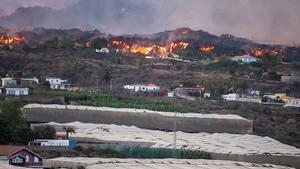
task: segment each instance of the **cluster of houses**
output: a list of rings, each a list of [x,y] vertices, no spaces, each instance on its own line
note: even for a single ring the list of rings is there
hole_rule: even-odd
[[[284,107],[300,107],[300,98],[298,98],[287,96],[287,94],[285,93],[278,93],[274,94],[268,94],[263,96],[262,101],[268,103],[277,103],[281,104],[280,103],[284,104]]]
[[[36,77],[32,78],[22,78],[4,77],[6,78],[1,78],[1,81],[0,94],[8,96],[25,96],[29,95],[29,88],[34,88],[39,86],[40,84],[40,80],[37,78]],[[50,89],[57,90],[70,90],[70,84],[67,80],[63,80],[59,78],[46,78],[46,80],[45,81],[49,83],[50,87]]]
[[[4,94],[10,96],[25,96],[29,94],[29,87],[35,86],[39,84],[39,79],[35,78],[14,78],[9,77],[5,78],[1,78],[1,83],[0,94]]]
[[[222,95],[221,98],[224,100],[229,101],[246,102],[250,102],[266,104],[282,105],[285,107],[300,107],[300,98],[290,97],[285,93],[265,94],[262,97],[260,91],[251,90],[245,94],[231,93],[226,95]]]
[[[162,89],[159,85],[152,83],[148,84],[144,84],[130,85],[126,85],[122,88],[131,92],[138,93],[148,93],[157,94],[164,97],[176,97],[188,99],[196,98],[200,98],[198,97],[209,99],[210,97],[210,93],[206,92],[204,87],[198,85],[196,86],[187,86],[179,85],[181,86],[176,88],[172,91],[166,90],[162,90]]]

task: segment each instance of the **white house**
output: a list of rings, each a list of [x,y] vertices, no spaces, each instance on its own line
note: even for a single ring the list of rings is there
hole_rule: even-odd
[[[236,56],[231,59],[233,61],[234,61],[245,63],[249,63],[258,62],[261,60],[257,58],[249,55],[243,55],[241,56]]]
[[[12,78],[8,77],[6,78],[1,78],[1,81],[2,87],[14,85],[21,84],[30,84],[32,85],[39,84],[39,79],[35,77],[33,78]]]
[[[25,82],[29,84],[39,84],[39,79],[35,77],[33,78],[21,78],[21,81],[24,82]]]
[[[204,93],[203,98],[208,99],[212,98],[211,97],[211,93]]]
[[[229,101],[234,101],[238,100],[239,96],[239,94],[234,93],[232,94],[223,95],[221,96],[224,100]]]
[[[13,78],[1,78],[1,86],[4,87],[8,85],[17,85],[17,80]]]
[[[50,88],[56,90],[70,90],[70,83],[69,85],[68,80],[63,80],[60,78],[46,78],[46,81],[50,83]]]
[[[6,94],[6,95],[13,96],[27,96],[29,93],[29,89],[27,88],[5,88]]]
[[[148,84],[146,85],[126,85],[125,84],[124,89],[129,90],[136,92],[156,92],[160,91],[160,86],[159,86],[155,84]]]
[[[103,49],[98,50],[100,49],[96,49],[96,53],[104,53],[109,54],[110,52],[111,51],[107,48],[101,48]]]

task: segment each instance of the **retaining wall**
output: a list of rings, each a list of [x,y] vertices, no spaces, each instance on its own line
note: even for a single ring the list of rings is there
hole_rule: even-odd
[[[65,123],[77,121],[85,123],[108,124],[124,125],[129,126],[134,126],[145,129],[160,130],[169,131],[173,131],[174,118],[175,117],[152,113],[140,113],[124,112],[102,111],[86,110],[64,109],[35,108],[34,108],[26,108],[27,121],[33,123],[43,123],[52,122]],[[209,118],[201,117],[203,118],[193,117],[176,117],[177,131],[187,132],[192,133],[196,132],[219,133],[247,134],[252,133],[253,124],[251,120],[240,118],[232,118],[234,119],[217,117],[215,118]]]

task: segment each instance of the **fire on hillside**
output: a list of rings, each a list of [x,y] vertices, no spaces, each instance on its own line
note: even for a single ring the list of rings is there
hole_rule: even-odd
[[[271,55],[272,56],[281,56],[285,53],[284,52],[282,49],[270,50],[263,49],[257,48],[259,49],[255,49],[254,52],[253,52],[256,57],[262,57],[266,55],[267,54]]]
[[[188,48],[189,44],[188,42],[173,42],[166,45],[150,44],[129,43],[120,40],[113,40],[109,45],[109,47],[113,47],[123,51],[123,52],[140,53],[145,55],[152,54],[161,55],[165,55],[171,53],[175,50],[177,49],[184,50]]]
[[[211,45],[207,46],[203,46],[199,48],[200,51],[205,53],[212,52],[215,48],[215,46]]]
[[[25,38],[17,35],[7,35],[3,36],[0,36],[0,44],[11,45],[11,44],[15,44],[21,42],[25,40]]]

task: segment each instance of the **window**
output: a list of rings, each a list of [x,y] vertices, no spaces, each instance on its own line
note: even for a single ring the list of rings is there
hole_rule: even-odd
[[[34,162],[37,163],[39,162],[39,158],[35,156],[34,157]]]
[[[29,162],[29,155],[26,155],[26,162]]]
[[[20,90],[20,95],[25,95],[25,92],[22,90]]]
[[[15,95],[15,91],[13,90],[8,90],[7,93],[9,95]]]
[[[23,163],[23,159],[18,156],[19,157],[16,157],[12,159],[12,163]]]

